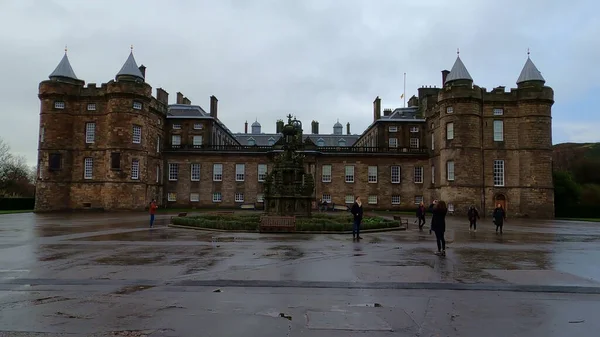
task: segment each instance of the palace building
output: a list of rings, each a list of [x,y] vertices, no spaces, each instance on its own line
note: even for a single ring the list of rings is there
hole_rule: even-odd
[[[320,132],[318,121],[311,121],[309,131],[304,126],[302,152],[307,170],[315,179],[314,198],[338,205],[350,204],[358,194],[368,209],[393,210],[413,209],[422,201],[428,203],[435,198],[445,200],[456,214],[464,214],[470,204],[489,214],[498,202],[505,207],[509,216],[553,217],[552,147],[551,112],[553,92],[529,57],[517,79],[517,88],[496,87],[490,91],[476,85],[458,56],[450,71],[442,71],[442,87],[421,87],[405,108],[383,109],[379,96],[373,102],[372,123],[361,134],[351,134],[349,124],[334,123],[332,133]],[[176,104],[169,104],[169,94],[159,87],[153,97],[151,87],[145,80],[145,66],[138,66],[132,52],[114,79],[99,86],[77,78],[65,53],[55,70],[39,85],[40,125],[35,210],[39,212],[90,209],[119,210],[144,210],[153,198],[166,208],[235,208],[250,204],[260,209],[264,199],[264,181],[270,168],[272,154],[278,152],[284,120],[275,121],[276,133],[262,133],[259,121],[252,122],[250,133],[246,121],[243,133],[234,133],[218,119],[218,98],[211,96],[208,111],[177,92]]]

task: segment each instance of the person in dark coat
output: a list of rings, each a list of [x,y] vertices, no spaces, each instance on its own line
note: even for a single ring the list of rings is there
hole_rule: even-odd
[[[497,204],[497,207],[494,209],[492,217],[494,222],[496,226],[496,232],[497,234],[499,229],[501,234],[503,233],[503,223],[506,219],[506,213],[504,209],[502,208],[501,204]]]
[[[357,196],[354,203],[351,208],[351,212],[353,216],[353,240],[355,239],[359,240],[363,238],[359,236],[360,232],[360,227],[363,216],[363,209],[360,197]]]
[[[443,201],[434,200],[429,208],[432,213],[431,231],[435,232],[438,251],[435,255],[445,256],[445,239],[444,237],[446,224],[445,223],[445,219],[447,212],[447,204]]]
[[[425,215],[426,211],[423,202],[421,202],[416,212],[416,216],[419,222],[418,226],[420,231],[422,231],[423,225],[424,227],[426,221],[425,219]]]
[[[473,229],[475,233],[477,230],[476,225],[477,227],[477,220],[481,218],[480,217],[477,210],[474,206],[470,206],[469,210],[468,211],[468,217],[470,224],[469,230],[470,232],[472,228]]]

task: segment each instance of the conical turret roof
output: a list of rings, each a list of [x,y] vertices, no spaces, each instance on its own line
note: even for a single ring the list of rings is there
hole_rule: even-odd
[[[72,79],[77,80],[78,80],[71,66],[66,52],[65,53],[62,59],[58,65],[55,69],[49,76],[50,80],[51,79],[59,77]]]
[[[137,64],[133,55],[133,52],[130,52],[129,56],[125,62],[121,69],[117,74],[116,76],[117,78],[121,76],[131,76],[144,80],[144,77]]]
[[[459,56],[457,56],[457,58],[450,72],[446,78],[445,83],[445,84],[452,81],[459,80],[468,80],[473,81],[473,80],[465,66]]]
[[[527,60],[521,72],[519,78],[518,76],[517,84],[530,81],[538,81],[545,82],[545,80],[540,72],[528,56]]]

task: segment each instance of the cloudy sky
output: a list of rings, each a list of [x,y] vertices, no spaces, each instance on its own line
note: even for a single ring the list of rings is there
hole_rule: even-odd
[[[600,35],[599,5],[592,0],[477,0],[200,0],[154,1],[114,0],[94,1],[68,0],[0,0],[0,67],[3,78],[0,82],[1,115],[0,136],[9,143],[14,153],[26,156],[29,165],[36,164],[39,115],[38,84],[52,72],[62,57],[65,44],[76,75],[87,82],[103,83],[113,79],[126,59],[133,43],[136,61],[147,66],[147,82],[155,88],[161,87],[168,91],[172,104],[178,90],[208,111],[210,94],[219,97],[219,116],[233,132],[243,132],[243,122],[257,119],[263,124],[263,132],[274,132],[276,119],[292,112],[307,124],[314,119],[319,121],[321,132],[329,132],[338,118],[342,123],[351,122],[352,133],[359,133],[372,122],[372,101],[379,94],[384,108],[402,107],[403,73],[407,72],[406,93],[409,98],[422,85],[441,85],[441,69],[450,69],[455,60],[457,48],[475,83],[489,89],[499,85],[514,87],[530,47],[532,59],[556,93],[553,114],[553,143],[600,141],[600,115],[594,99],[600,89],[600,47],[597,42]]]

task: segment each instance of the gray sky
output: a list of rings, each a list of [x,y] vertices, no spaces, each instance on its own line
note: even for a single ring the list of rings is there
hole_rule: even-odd
[[[372,102],[379,94],[384,108],[402,107],[403,73],[407,73],[407,97],[414,95],[421,85],[441,85],[441,70],[452,68],[457,48],[475,83],[490,89],[501,84],[513,88],[531,47],[531,58],[555,92],[553,112],[554,142],[600,141],[600,118],[594,98],[600,87],[600,46],[597,42],[600,35],[599,5],[592,0],[506,0],[502,1],[446,0],[244,0],[160,1],[0,0],[0,65],[3,79],[0,83],[1,115],[0,134],[10,145],[14,153],[24,155],[30,165],[36,164],[39,115],[38,84],[52,72],[62,57],[64,46],[68,45],[68,55],[77,76],[87,82],[103,83],[113,79],[126,59],[133,43],[136,61],[147,66],[147,82],[154,88],[161,87],[168,91],[173,104],[177,90],[208,111],[210,94],[219,97],[219,118],[234,132],[242,132],[244,120],[262,122],[264,132],[274,132],[276,120],[292,112],[307,125],[314,119],[320,121],[320,132],[331,132],[334,121],[351,122],[352,133],[361,133],[372,121]]]

